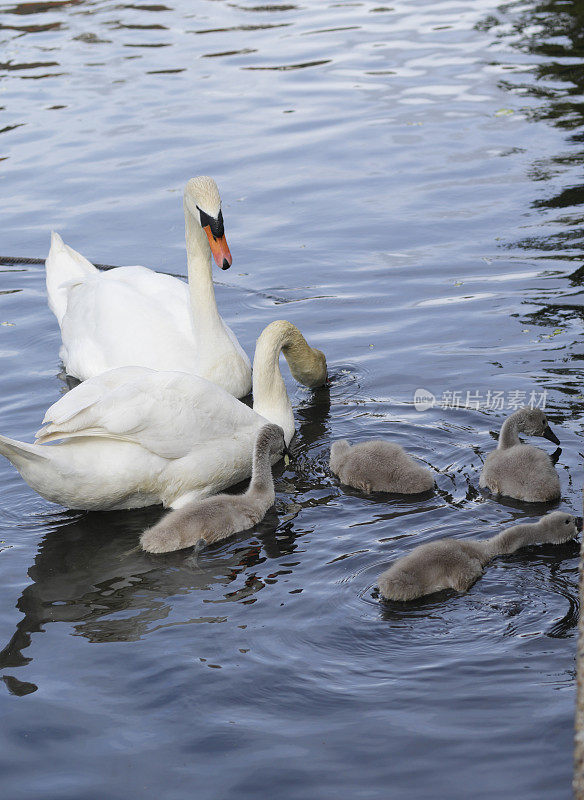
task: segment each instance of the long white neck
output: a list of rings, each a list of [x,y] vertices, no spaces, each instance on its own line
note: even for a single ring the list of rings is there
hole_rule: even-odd
[[[326,363],[323,353],[310,347],[296,326],[286,320],[279,320],[271,323],[262,331],[256,345],[253,368],[253,382],[254,410],[270,421],[280,426],[284,430],[286,445],[294,435],[294,417],[280,369],[279,362],[280,351],[284,353],[290,369],[294,378],[307,386],[314,387],[322,385],[326,379]]]
[[[187,254],[188,278],[195,335],[204,341],[223,327],[217,307],[212,277],[211,260],[211,252],[206,235],[197,220],[192,215],[183,202],[185,218],[185,234]]]
[[[287,337],[287,323],[271,323],[261,334],[257,341],[253,365],[253,409],[267,420],[280,426],[284,432],[286,444],[291,441],[295,430],[293,412],[279,365],[279,357]]]

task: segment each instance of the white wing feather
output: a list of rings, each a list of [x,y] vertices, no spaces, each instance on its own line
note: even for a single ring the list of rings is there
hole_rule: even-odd
[[[219,316],[212,331],[195,326],[190,288],[183,280],[139,266],[127,266],[101,272],[82,256],[64,243],[58,234],[53,234],[50,251],[46,263],[46,276],[49,304],[59,321],[62,339],[60,355],[68,374],[84,380],[115,368],[128,365],[200,375],[225,388],[236,397],[244,396],[251,388],[251,365],[233,333]]]
[[[71,287],[78,283],[83,282],[99,271],[87,259],[64,243],[60,235],[53,231],[51,238],[51,246],[49,254],[46,260],[46,281],[49,306],[61,324],[67,309],[68,296]]]
[[[84,436],[120,439],[138,444],[151,452],[168,459],[180,458],[190,453],[197,447],[216,442],[219,450],[219,441],[241,435],[243,429],[256,429],[262,420],[255,412],[221,388],[197,376],[176,372],[164,372],[136,367],[122,367],[92,378],[76,387],[48,409],[37,437],[39,443]]]

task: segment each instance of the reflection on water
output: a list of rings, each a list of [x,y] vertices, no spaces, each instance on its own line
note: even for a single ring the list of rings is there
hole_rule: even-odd
[[[578,546],[532,548],[494,561],[467,595],[437,595],[407,606],[378,602],[374,581],[383,568],[417,544],[447,535],[481,537],[548,509],[495,500],[478,490],[478,475],[508,409],[446,404],[445,396],[546,392],[546,409],[560,436],[561,507],[581,513],[583,314],[581,224],[581,8],[575,0],[545,3],[369,2],[111,3],[74,1],[0,4],[0,173],[4,194],[0,255],[44,256],[52,228],[98,264],[138,263],[185,275],[181,190],[190,175],[212,173],[220,186],[234,266],[217,283],[218,304],[249,354],[261,329],[273,319],[287,317],[328,357],[332,385],[312,393],[286,379],[298,422],[293,465],[275,468],[277,503],[258,527],[206,551],[194,564],[188,552],[153,557],[136,550],[139,534],[162,510],[78,515],[48,506],[2,461],[0,515],[0,654],[3,788],[9,797],[169,797],[258,797],[277,785],[279,797],[464,797],[544,799],[570,797]],[[66,388],[60,377],[58,328],[46,305],[42,265],[3,266],[0,285],[0,433],[30,440],[46,409]],[[389,436],[434,470],[437,490],[422,498],[364,496],[340,486],[327,467],[330,441]],[[412,406],[415,389],[433,392],[438,402],[424,413]]]
[[[529,178],[543,186],[531,206],[539,211],[532,224],[534,232],[520,240],[518,245],[530,251],[540,251],[550,258],[557,258],[560,249],[562,259],[581,258],[583,214],[578,209],[584,200],[584,189],[581,184],[583,107],[579,99],[584,88],[584,76],[580,64],[583,50],[582,33],[582,8],[579,2],[534,3],[510,14],[509,7],[499,9],[499,13],[486,19],[483,26],[495,38],[523,55],[520,62],[504,64],[509,74],[499,82],[513,99],[511,110],[526,114],[531,121],[555,125],[566,133],[560,153],[543,151],[529,166]]]
[[[293,555],[296,548],[292,521],[302,507],[297,504],[280,501],[256,527],[251,542],[245,542],[249,534],[208,549],[194,561],[185,551],[155,556],[141,551],[138,540],[141,533],[160,519],[161,509],[141,509],[130,512],[95,512],[83,514],[66,512],[43,522],[51,530],[42,540],[28,575],[32,582],[23,591],[15,607],[24,615],[12,637],[0,653],[0,669],[25,666],[32,659],[22,651],[31,646],[32,634],[39,633],[50,622],[66,622],[72,625],[76,634],[86,636],[91,642],[134,641],[164,626],[171,612],[170,598],[196,591],[208,591],[217,585],[221,598],[206,602],[244,601],[248,604],[259,590],[277,582],[279,575],[292,575],[293,569],[271,571],[269,560]],[[303,402],[298,408],[298,427],[294,445],[297,479],[303,475],[302,454],[326,435],[330,401],[328,387],[314,392],[314,403]],[[278,496],[286,495],[289,483],[282,474],[283,464],[274,467],[275,476],[280,476]],[[191,618],[188,623],[226,621],[208,614],[199,618]],[[306,499],[312,505],[324,504],[332,495],[329,491],[328,496]],[[310,492],[313,487],[307,483],[305,491]],[[9,677],[11,687],[17,679]]]
[[[93,642],[134,641],[162,626],[170,613],[169,598],[196,590],[205,591],[215,584],[221,584],[223,591],[244,572],[266,562],[260,543],[236,548],[231,556],[213,554],[204,560],[204,571],[181,553],[155,558],[136,549],[139,535],[146,527],[155,523],[160,514],[155,512],[133,514],[93,513],[59,526],[41,542],[35,561],[28,574],[32,582],[23,592],[16,606],[24,616],[11,640],[0,654],[0,668],[24,666],[31,659],[21,651],[31,646],[31,635],[41,631],[50,622],[69,622],[77,633]],[[257,531],[259,539],[274,537],[278,515],[271,513]],[[256,591],[266,585],[256,572],[253,581],[245,578],[245,588]],[[265,548],[266,554],[281,555],[283,551],[292,552],[279,541],[275,546]],[[219,618],[207,616],[189,622],[214,622]],[[234,591],[226,591],[225,598],[234,597]]]

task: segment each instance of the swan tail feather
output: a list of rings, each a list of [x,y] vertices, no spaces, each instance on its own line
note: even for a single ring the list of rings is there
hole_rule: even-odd
[[[85,257],[64,243],[59,233],[53,232],[51,236],[51,246],[46,262],[46,282],[49,305],[60,325],[67,309],[68,293],[72,286],[79,284],[99,271]]]
[[[24,462],[31,461],[45,460],[48,456],[42,452],[42,448],[39,445],[26,443],[0,435],[0,455],[3,455],[17,467]]]

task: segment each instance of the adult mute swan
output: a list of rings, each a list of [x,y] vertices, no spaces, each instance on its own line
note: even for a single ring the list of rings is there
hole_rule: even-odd
[[[11,461],[27,483],[46,499],[73,509],[126,509],[162,503],[173,508],[220,491],[250,476],[254,444],[259,429],[269,421],[282,427],[286,446],[294,435],[294,417],[279,366],[279,355],[282,350],[296,379],[313,388],[325,382],[327,374],[324,354],[308,345],[299,330],[289,322],[279,321],[271,323],[261,334],[256,345],[253,380],[254,402],[253,410],[220,387],[192,374],[152,370],[141,367],[121,367],[104,373],[79,384],[48,409],[34,445],[0,436],[0,453]],[[64,441],[47,447],[54,439]]]
[[[524,523],[513,526],[492,537],[482,541],[474,539],[461,540],[446,538],[418,546],[405,556],[399,559],[380,575],[377,582],[381,595],[389,600],[408,601],[445,589],[453,589],[460,592],[467,591],[482,574],[485,566],[496,556],[513,553],[523,547],[542,543],[560,544],[574,538],[578,532],[578,521],[571,515],[561,512],[554,512],[543,517],[535,524]]]
[[[479,480],[479,486],[490,490],[493,494],[506,496],[528,502],[547,502],[560,498],[560,484],[559,477],[551,460],[547,453],[539,448],[521,442],[517,433],[543,437],[559,445],[559,440],[550,427],[544,412],[537,408],[524,407],[510,415],[503,424],[496,449],[487,456]]]
[[[244,397],[251,389],[251,364],[230,328],[225,324],[218,312],[211,273],[211,254],[222,269],[228,269],[232,261],[225,237],[219,192],[213,178],[201,176],[187,181],[183,199],[188,272],[188,285],[181,280],[140,266],[121,267],[104,272],[98,270],[86,259],[64,243],[58,234],[53,232],[50,251],[46,261],[46,280],[49,306],[57,318],[63,335],[60,356],[68,374],[83,380],[120,366],[138,366],[195,374],[221,386],[235,397]]]
[[[267,424],[258,431],[254,447],[252,477],[248,489],[242,495],[222,494],[197,500],[171,512],[151,528],[145,531],[140,538],[142,549],[152,553],[164,553],[195,546],[197,552],[204,547],[225,539],[240,531],[248,530],[261,521],[276,499],[271,468],[272,455],[278,458],[288,453],[282,429],[277,425]]]

